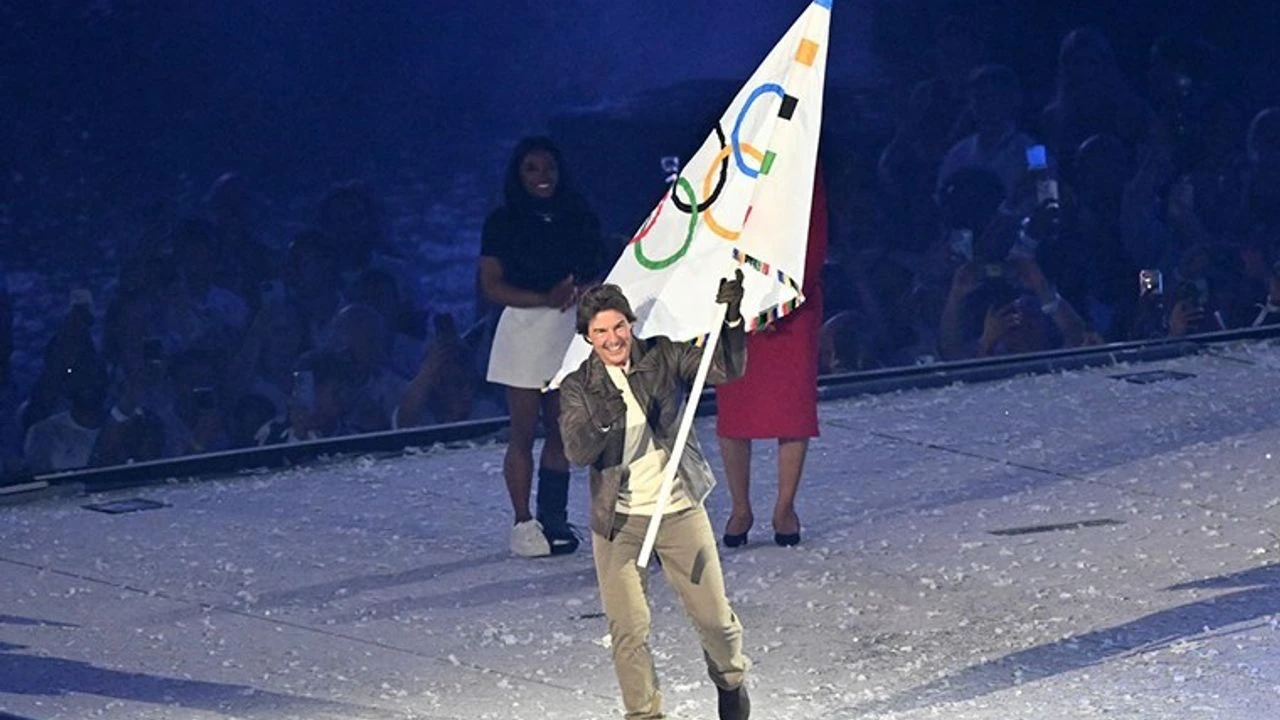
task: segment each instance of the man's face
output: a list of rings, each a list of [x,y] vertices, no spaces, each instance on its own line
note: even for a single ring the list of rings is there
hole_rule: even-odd
[[[603,310],[594,316],[588,326],[587,337],[597,355],[607,366],[624,367],[629,357],[632,341],[631,324],[623,314],[615,310]]]

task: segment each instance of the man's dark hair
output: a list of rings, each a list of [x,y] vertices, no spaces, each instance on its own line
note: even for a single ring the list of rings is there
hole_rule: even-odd
[[[586,291],[579,300],[576,323],[577,332],[585,337],[591,321],[598,313],[609,310],[614,310],[622,314],[630,322],[635,322],[636,318],[627,299],[619,286],[612,284],[601,284]]]

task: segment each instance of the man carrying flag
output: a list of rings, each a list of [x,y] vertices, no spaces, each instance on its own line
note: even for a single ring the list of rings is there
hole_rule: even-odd
[[[561,388],[561,429],[566,455],[573,465],[589,465],[593,553],[628,718],[661,718],[661,700],[647,643],[650,615],[645,594],[645,572],[650,552],[654,550],[700,633],[710,674],[719,691],[720,718],[747,718],[749,710],[743,679],[749,663],[742,653],[741,627],[726,601],[719,557],[703,502],[714,481],[691,427],[704,382],[716,383],[741,377],[746,359],[745,334],[792,314],[805,300],[802,282],[817,157],[832,0],[813,0],[755,71],[639,229],[601,287],[585,293],[578,308],[577,327],[590,346],[572,343],[551,386]],[[733,267],[733,281],[720,277]],[[709,302],[713,295],[726,311]]]
[[[636,317],[619,287],[607,284],[588,290],[578,302],[577,330],[592,347],[592,355],[561,382],[560,428],[566,455],[573,464],[590,466],[592,545],[598,581],[612,641],[613,659],[627,718],[662,718],[662,699],[649,646],[650,614],[647,595],[647,569],[637,564],[650,520],[658,507],[664,468],[676,442],[681,403],[701,363],[703,348],[693,342],[675,342],[664,336],[639,339],[630,334]],[[702,503],[716,481],[694,435],[688,434],[654,545],[666,577],[680,597],[699,634],[710,677],[717,688],[720,720],[748,720],[750,708],[744,677],[750,664],[742,649],[742,627],[728,602],[714,533]],[[713,384],[741,377],[746,361],[744,321],[741,313],[743,273],[737,269],[734,280],[721,280],[715,302],[726,304],[723,326],[705,381]]]

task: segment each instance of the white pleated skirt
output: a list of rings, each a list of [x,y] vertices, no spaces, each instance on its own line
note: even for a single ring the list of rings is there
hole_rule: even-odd
[[[553,378],[560,367],[570,343],[575,339],[576,311],[572,308],[563,312],[554,308],[520,308],[508,307],[502,312],[495,331],[487,369],[487,381],[510,387],[541,390]]]

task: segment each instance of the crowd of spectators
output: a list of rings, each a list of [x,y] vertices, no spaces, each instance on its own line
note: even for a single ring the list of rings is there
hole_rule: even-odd
[[[1280,322],[1280,109],[1266,107],[1238,93],[1216,48],[1184,36],[1159,38],[1150,49],[1145,79],[1125,78],[1105,34],[1086,26],[1067,33],[1058,51],[1057,76],[1053,80],[1044,109],[1028,107],[1023,82],[1015,69],[990,61],[980,29],[955,16],[942,22],[936,37],[934,75],[910,88],[893,137],[880,155],[875,182],[833,182],[836,226],[828,283],[831,311],[823,336],[823,371],[849,371],[1195,333]]]
[[[939,24],[933,76],[904,89],[903,109],[872,177],[828,177],[833,230],[825,276],[827,316],[822,331],[821,372],[843,372],[1169,336],[1280,322],[1280,110],[1240,95],[1216,49],[1196,39],[1165,37],[1151,46],[1145,77],[1125,77],[1105,34],[1087,27],[1074,30],[1060,43],[1056,78],[1021,78],[1016,69],[991,61],[980,28],[958,16]],[[0,458],[4,475],[47,472],[426,425],[502,414],[502,398],[482,380],[487,349],[448,314],[431,312],[421,284],[422,269],[394,256],[375,197],[358,181],[333,188],[316,209],[311,226],[278,250],[258,237],[245,180],[230,173],[214,182],[198,212],[184,218],[156,217],[124,255],[109,298],[75,290],[43,354],[43,369],[31,388],[17,388],[11,374],[14,305],[0,287]],[[1028,107],[1029,86],[1052,86],[1044,108]]]
[[[216,180],[197,216],[156,220],[122,259],[112,295],[100,309],[89,290],[74,290],[43,355],[42,371],[27,393],[19,393],[9,375],[12,307],[8,294],[0,295],[0,437],[5,474],[42,473],[442,423],[501,414],[476,371],[475,353],[447,313],[429,314],[419,296],[419,275],[409,264],[388,253],[377,201],[359,182],[336,186],[320,203],[313,226],[297,234],[280,254],[256,237],[245,180],[233,173]]]

